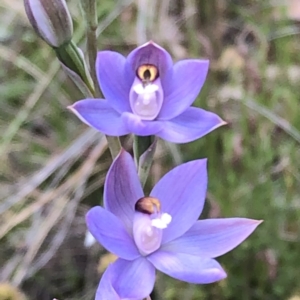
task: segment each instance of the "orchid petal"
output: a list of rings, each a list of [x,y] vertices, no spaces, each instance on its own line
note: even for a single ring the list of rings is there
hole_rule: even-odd
[[[155,269],[151,263],[144,258],[140,258],[133,261],[128,261],[121,259],[119,259],[111,265],[108,268],[101,279],[97,292],[96,296],[96,300],[104,300],[102,299],[117,300],[121,299],[123,300],[127,299],[134,300],[140,300],[147,297],[152,291],[154,286],[155,278]],[[113,298],[108,297],[107,295],[112,295]]]
[[[150,194],[151,196],[160,200],[161,204],[161,211],[164,213],[168,213],[172,218],[172,220],[166,229],[163,230],[162,244],[174,239],[182,235],[195,223],[202,211],[206,194],[207,182],[207,172],[206,167],[207,163],[207,159],[200,159],[183,164],[175,168],[165,175],[155,186]]]
[[[144,65],[152,65],[156,66],[159,72],[159,76],[163,81],[165,76],[169,75],[170,71],[171,73],[173,64],[172,59],[169,53],[163,48],[153,42],[149,42],[137,48],[130,53],[127,58],[126,65],[126,70],[129,77],[133,79],[139,66]]]
[[[131,113],[123,113],[122,116],[122,120],[125,125],[125,128],[130,132],[136,135],[143,136],[155,135],[159,133],[158,132],[162,130],[163,126],[163,122],[151,121],[143,120],[139,117]]]
[[[106,99],[113,108],[120,113],[127,111],[131,111],[129,103],[129,93],[132,82],[128,82],[125,71],[125,66],[126,60],[124,56],[116,52],[110,51],[100,51],[97,56],[96,63],[96,67],[97,77],[101,87],[101,89]]]
[[[100,283],[98,286],[96,293],[95,300],[101,300],[105,299],[116,300],[124,300],[126,299],[121,299],[113,287],[111,282],[113,274],[112,273],[112,265],[109,265],[108,267],[102,276]]]
[[[225,124],[226,124],[219,116],[211,112],[206,111],[202,109],[194,107],[190,107],[184,112],[180,115],[173,119],[169,121],[161,121],[164,125],[162,130],[157,133],[158,136],[167,141],[175,143],[185,143],[193,141],[202,137],[217,128]]]
[[[86,216],[86,221],[88,228],[91,233],[100,244],[109,251],[120,257],[129,260],[137,259],[140,255],[136,246],[132,238],[129,234],[125,228],[123,223],[116,216],[110,212],[99,206],[91,208]]]
[[[129,233],[132,234],[132,227],[135,210],[135,203],[144,196],[144,194],[139,180],[134,162],[130,154],[125,151],[121,151],[118,157],[114,161],[108,172],[104,187],[104,207],[122,220]]]
[[[115,110],[111,108],[107,101],[102,99],[87,99],[76,102],[73,105],[68,107],[80,120],[89,126],[94,128],[105,134],[113,136],[119,136],[124,135],[129,133],[125,127],[122,121],[121,117]]]
[[[169,76],[169,78],[167,78],[163,87],[165,96],[162,108],[158,117],[161,120],[169,120],[179,115],[185,111],[194,102],[198,95],[205,81],[208,72],[209,62],[208,60],[191,60],[183,60],[176,63],[173,68],[173,76]]]
[[[165,251],[170,251],[178,253],[183,253],[191,255],[197,255],[203,257],[208,257],[213,258],[224,254],[230,251],[244,241],[255,229],[261,222],[261,221],[243,218],[227,218],[223,219],[210,219],[197,221],[184,235],[166,244],[161,249]]]
[[[206,284],[215,282],[223,279],[227,276],[225,272],[216,260],[209,258],[205,258],[198,256],[190,255],[181,253],[177,253],[162,251],[157,251],[147,257],[148,260],[154,265],[156,269],[174,278],[191,283],[202,284]]]

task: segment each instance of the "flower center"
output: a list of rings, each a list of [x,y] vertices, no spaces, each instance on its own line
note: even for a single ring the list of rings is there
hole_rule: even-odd
[[[171,216],[168,214],[160,212],[160,203],[158,199],[150,197],[144,197],[137,201],[135,208],[136,208],[136,211],[133,223],[133,236],[136,244],[141,254],[145,256],[155,251],[160,248],[162,237],[162,231],[171,221]]]
[[[141,65],[137,70],[137,76],[142,82],[147,83],[152,82],[156,79],[157,79],[159,75],[158,70],[154,65],[150,65],[146,64],[148,65]]]
[[[152,225],[150,216],[145,214],[139,213],[137,213],[134,219],[133,232],[134,239],[137,246],[141,254],[145,256],[153,252],[159,248],[161,244],[162,234],[162,230],[153,226]]]
[[[159,113],[163,102],[163,92],[158,74],[157,68],[153,66],[149,65],[143,65],[138,68],[136,77],[132,86],[130,90],[130,96],[129,94],[131,108],[134,114],[138,116],[144,120],[154,120]]]

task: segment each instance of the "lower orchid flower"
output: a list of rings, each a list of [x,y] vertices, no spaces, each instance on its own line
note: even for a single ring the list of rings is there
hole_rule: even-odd
[[[184,143],[196,140],[220,126],[226,124],[220,117],[213,113],[196,107],[190,107],[195,100],[203,85],[207,75],[209,62],[207,60],[191,59],[182,60],[173,65],[172,58],[168,52],[153,42],[150,42],[137,48],[130,53],[127,58],[116,52],[110,51],[100,51],[97,57],[96,64],[97,78],[105,99],[87,99],[81,100],[69,107],[83,122],[107,135],[114,136],[121,136],[131,133],[142,136],[156,135],[168,141],[176,143]]]
[[[228,218],[197,220],[203,209],[206,194],[207,180],[206,159],[201,159],[185,163],[175,168],[165,175],[155,186],[151,192],[149,197],[145,197],[139,180],[133,160],[129,153],[122,151],[113,163],[107,175],[104,190],[104,207],[94,207],[88,212],[86,217],[88,229],[99,243],[105,248],[119,257],[114,263],[110,265],[103,275],[96,294],[96,300],[108,299],[113,300],[125,299],[138,300],[145,298],[150,294],[154,286],[156,269],[176,279],[197,284],[206,284],[218,281],[226,277],[226,273],[215,258],[226,253],[234,248],[247,238],[262,221],[243,218]]]

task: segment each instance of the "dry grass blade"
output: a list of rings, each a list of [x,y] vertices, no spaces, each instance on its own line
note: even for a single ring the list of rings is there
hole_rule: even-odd
[[[54,191],[53,190],[51,200],[55,199],[50,211],[47,216],[48,217],[42,219],[38,231],[28,242],[28,250],[25,255],[12,280],[14,284],[19,285],[28,275],[29,270],[31,275],[37,271],[39,267],[43,266],[51,257],[55,252],[53,248],[51,252],[48,250],[46,254],[34,268],[30,268],[30,267],[40,248],[50,231],[61,218],[64,213],[68,212],[67,222],[63,231],[58,236],[56,243],[56,249],[63,240],[63,238],[67,233],[67,228],[69,228],[75,214],[76,209],[84,192],[87,180],[93,171],[93,168],[96,162],[106,149],[107,144],[104,136],[99,143],[94,148],[77,172],[64,184]],[[60,189],[63,185],[64,189]]]
[[[76,187],[78,183],[85,174],[92,171],[92,167],[88,159],[81,167],[81,168],[72,175],[67,181],[60,185],[57,189],[48,191],[44,193],[40,196],[38,200],[29,205],[3,225],[0,231],[0,239],[4,237],[9,231],[22,222],[30,217],[33,213],[37,212],[40,208],[49,202],[57,197],[66,193]],[[101,154],[104,152],[107,146],[107,142],[103,136],[99,144],[101,145]]]
[[[271,110],[261,105],[254,100],[248,97],[244,97],[242,89],[238,88],[226,87],[219,90],[218,96],[225,101],[231,99],[237,101],[245,105],[249,108],[264,116],[287,133],[289,135],[299,143],[300,143],[300,133],[291,123],[272,112]]]
[[[13,138],[18,131],[20,127],[23,123],[28,117],[32,109],[41,98],[42,95],[50,84],[53,78],[58,71],[59,70],[59,66],[58,62],[53,62],[49,70],[48,75],[42,77],[42,79],[36,87],[34,91],[29,97],[15,118],[10,124],[3,136],[0,142],[0,156],[5,154],[10,143]]]
[[[51,158],[49,160],[42,169],[36,172],[36,174],[30,176],[30,178],[16,185],[15,188],[18,192],[12,192],[12,195],[5,200],[3,202],[0,206],[0,215],[9,209],[9,208],[23,200],[42,183],[51,175],[63,166],[66,162],[71,161],[75,161],[94,143],[101,140],[102,136],[98,132],[92,129],[88,129],[83,133],[65,150],[59,155],[55,155]]]
[[[283,130],[299,143],[300,143],[300,131],[298,130],[289,122],[285,119],[280,117],[274,113],[270,110],[256,102],[253,99],[247,98],[245,100],[241,102],[251,109],[254,110],[264,116]]]
[[[0,57],[4,60],[8,61],[9,62],[14,62],[14,63],[18,68],[22,69],[27,73],[31,75],[36,81],[38,81],[42,78],[43,78],[44,74],[36,65],[32,64],[29,60],[22,56],[18,53],[11,49],[2,45],[0,45]]]

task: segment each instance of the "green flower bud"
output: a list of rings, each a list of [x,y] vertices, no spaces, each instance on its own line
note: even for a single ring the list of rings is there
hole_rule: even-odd
[[[94,94],[94,85],[92,80],[84,58],[84,55],[80,48],[78,48],[74,42],[70,41],[69,43],[58,48],[54,48],[57,57],[61,63],[64,69],[69,76],[85,95],[87,95],[87,89],[90,91],[88,92]]]
[[[30,22],[33,27],[38,35],[48,44],[52,47],[59,47],[64,44],[68,43],[71,39],[73,34],[73,26],[72,19],[70,14],[65,0],[24,0],[25,11]]]

